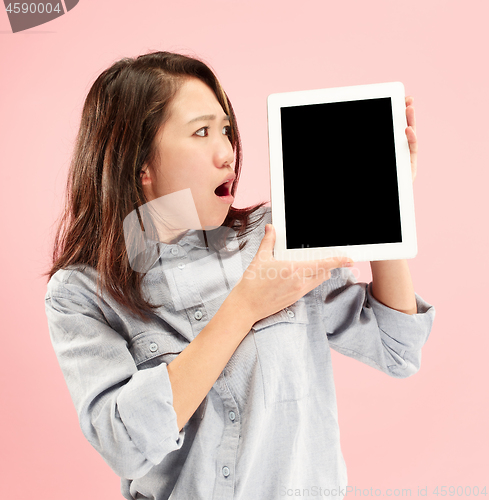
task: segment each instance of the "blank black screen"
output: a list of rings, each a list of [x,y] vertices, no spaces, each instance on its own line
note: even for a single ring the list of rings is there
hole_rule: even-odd
[[[287,249],[352,245],[402,242],[391,98],[378,98],[365,100],[286,107],[281,108],[282,141]]]

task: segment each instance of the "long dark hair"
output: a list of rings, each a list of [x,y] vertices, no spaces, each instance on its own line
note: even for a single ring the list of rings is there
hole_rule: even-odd
[[[200,60],[180,54],[165,52],[154,52],[134,58],[125,58],[115,63],[98,77],[91,88],[84,103],[80,125],[67,182],[65,207],[55,236],[52,266],[46,274],[49,280],[57,271],[71,265],[82,264],[91,266],[97,270],[97,291],[107,290],[116,301],[144,320],[151,311],[160,305],[151,304],[143,297],[141,286],[144,274],[134,270],[129,263],[123,230],[123,221],[128,214],[147,202],[143,192],[140,176],[143,165],[152,163],[155,158],[155,135],[167,118],[170,103],[185,79],[189,77],[198,78],[210,87],[230,120],[231,131],[230,138],[235,154],[235,181],[231,190],[234,196],[238,183],[242,158],[240,137],[231,103],[211,69]],[[223,225],[236,231],[241,240],[260,219],[251,216],[262,204],[242,209],[231,207]]]

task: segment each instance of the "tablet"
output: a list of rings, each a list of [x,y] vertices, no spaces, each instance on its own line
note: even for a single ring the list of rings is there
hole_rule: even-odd
[[[414,206],[409,147],[405,133],[407,125],[404,86],[399,82],[273,94],[268,97],[268,115],[272,220],[276,231],[275,258],[279,260],[305,260],[343,256],[351,257],[355,262],[413,258],[417,252]]]

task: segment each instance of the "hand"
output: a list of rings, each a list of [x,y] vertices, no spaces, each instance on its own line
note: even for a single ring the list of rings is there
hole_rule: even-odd
[[[274,228],[270,223],[266,228],[266,233],[254,258],[241,279],[231,292],[234,298],[251,321],[251,325],[263,318],[267,317],[294,303],[310,291],[331,277],[331,270],[340,267],[349,267],[354,263],[351,259],[344,257],[297,262],[293,261],[276,261],[273,256],[273,249],[276,237]]]
[[[414,105],[413,107],[414,99],[411,95],[405,98],[406,106],[406,114],[407,122],[408,126],[405,131],[407,138],[409,146],[410,152],[411,164],[412,182],[415,179],[417,171],[417,153],[418,149],[416,133],[416,123]]]

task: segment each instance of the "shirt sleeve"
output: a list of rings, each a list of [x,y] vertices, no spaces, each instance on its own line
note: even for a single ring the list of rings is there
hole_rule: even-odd
[[[431,330],[436,310],[416,294],[417,314],[409,315],[390,308],[376,300],[371,292],[371,284],[357,283],[349,269],[333,269],[331,279],[323,283],[321,290],[322,308],[322,318],[331,348],[343,354],[361,361],[394,377],[403,378],[414,374],[419,370],[421,359],[421,349],[427,340]]]
[[[109,465],[120,477],[135,479],[143,476],[155,465],[161,462],[167,454],[182,447],[185,431],[179,432],[166,363],[154,367],[138,371],[125,339],[109,326],[100,308],[83,293],[75,294],[71,285],[69,291],[57,290],[56,294],[47,295],[45,304],[51,340],[78,415],[83,434]]]

